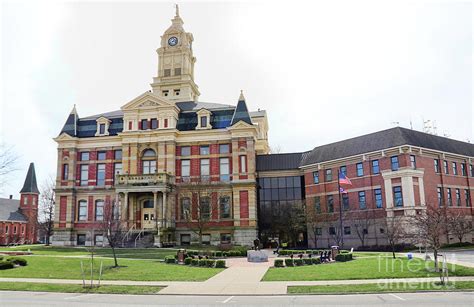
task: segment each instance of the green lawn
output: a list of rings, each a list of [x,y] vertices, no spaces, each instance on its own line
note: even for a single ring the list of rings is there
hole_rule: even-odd
[[[459,281],[443,286],[438,283],[421,283],[395,284],[386,286],[377,284],[367,284],[345,285],[334,285],[312,286],[289,286],[287,292],[289,294],[336,294],[359,293],[369,293],[392,292],[398,293],[403,292],[430,291],[441,291],[464,290],[474,290],[474,281]]]
[[[427,262],[417,258],[410,260],[406,258],[401,258],[393,259],[389,257],[372,257],[370,258],[361,258],[347,262],[332,263],[297,267],[271,268],[269,270],[263,278],[263,281],[300,281],[323,280],[339,280],[362,279],[395,278],[436,277],[440,275],[429,270],[433,267],[433,262]],[[449,265],[450,272],[450,276],[474,276],[474,268],[469,268],[461,266]]]
[[[31,283],[17,282],[13,283],[5,282],[0,282],[0,290],[17,291],[27,291],[50,292],[75,293],[91,293],[114,294],[157,294],[164,287],[154,286],[136,286],[126,285],[128,286],[120,285],[103,285],[97,288],[83,288],[82,285],[68,284],[58,284],[36,283]]]
[[[124,280],[147,281],[204,281],[222,271],[224,269],[194,267],[179,265],[166,264],[160,261],[152,260],[137,260],[119,259],[119,265],[126,267],[114,268],[110,268],[113,264],[113,259],[99,259],[95,258],[95,277],[97,279],[100,262],[103,261],[104,268],[102,280]],[[87,257],[83,259],[77,258],[38,256],[24,256],[28,261],[28,265],[24,267],[19,267],[7,270],[0,270],[0,277],[37,278],[72,279],[82,279],[81,272],[81,259],[89,272],[86,278],[90,278],[90,261]]]

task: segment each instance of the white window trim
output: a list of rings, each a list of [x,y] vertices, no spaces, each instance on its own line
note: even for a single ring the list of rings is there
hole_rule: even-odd
[[[212,129],[212,127],[210,123],[210,119],[211,113],[209,110],[203,108],[196,112],[196,113],[198,117],[198,122],[196,128],[196,130],[205,130]],[[203,117],[207,117],[206,125],[205,127],[201,127],[201,118]]]
[[[108,119],[102,116],[96,120],[97,126],[96,132],[95,136],[108,136],[109,134],[109,128],[111,121]],[[100,132],[100,126],[101,124],[105,124],[105,127],[104,132],[102,135]]]

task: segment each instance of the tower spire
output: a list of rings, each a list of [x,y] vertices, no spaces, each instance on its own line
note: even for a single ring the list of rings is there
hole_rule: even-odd
[[[179,17],[179,8],[178,4],[175,4],[175,9],[176,11],[175,16],[178,17]]]

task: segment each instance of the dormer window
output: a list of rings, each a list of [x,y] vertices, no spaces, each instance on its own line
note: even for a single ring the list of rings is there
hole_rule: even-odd
[[[205,109],[199,109],[201,110],[197,111],[198,120],[198,124],[196,127],[196,129],[200,130],[201,129],[211,129],[212,127],[210,124],[210,120],[211,112]]]
[[[163,90],[162,94],[163,92],[163,96],[167,97],[169,94],[169,90]]]
[[[97,125],[96,132],[95,136],[105,136],[109,135],[109,132],[110,120],[102,116],[96,120]]]
[[[208,118],[207,116],[203,116],[199,119],[201,119],[200,123],[200,127],[202,128],[206,128],[207,126],[207,122]]]

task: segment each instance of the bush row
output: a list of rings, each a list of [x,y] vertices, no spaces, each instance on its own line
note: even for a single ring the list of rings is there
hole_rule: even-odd
[[[279,253],[279,255],[290,255],[305,254],[309,255],[310,254],[315,255],[319,255],[321,251],[322,252],[329,251],[327,250],[281,250],[277,253]],[[348,252],[350,252],[346,250],[340,250],[341,253]]]
[[[190,257],[188,257],[184,259],[184,264],[187,265],[203,267],[207,267],[214,268],[212,267],[219,268],[225,268],[225,260],[202,259],[194,259]],[[172,256],[166,256],[165,259],[165,263],[172,264],[178,263],[177,262],[177,260]]]
[[[313,258],[297,259],[293,259],[290,258],[286,259],[275,259],[274,264],[275,267],[285,267],[283,266],[289,267],[298,266],[309,265],[313,265],[320,264],[321,262],[319,258]]]
[[[186,251],[188,256],[206,256],[215,258],[230,257],[246,257],[247,255],[247,250],[243,249],[239,250],[221,251],[208,251],[188,250]]]
[[[26,266],[27,264],[27,260],[23,258],[15,257],[8,257],[7,259],[3,260],[4,256],[0,256],[0,270],[10,269],[14,267],[15,265],[22,266]]]
[[[353,257],[352,253],[341,253],[343,254],[338,254],[335,258],[336,261],[339,262],[344,262],[349,261],[353,259]]]

